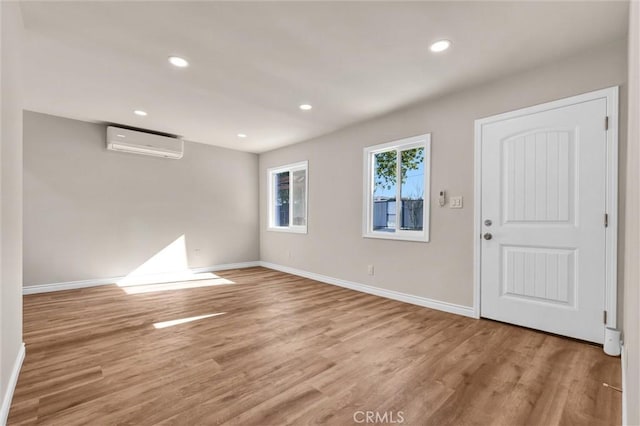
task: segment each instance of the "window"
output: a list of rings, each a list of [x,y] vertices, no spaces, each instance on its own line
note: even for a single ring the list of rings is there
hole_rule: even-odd
[[[308,185],[307,181],[308,169],[308,161],[302,162],[275,168],[268,169],[269,201],[269,219],[268,228],[269,230],[290,232],[307,233],[307,199]]]
[[[364,237],[428,242],[429,238],[429,215],[430,133],[379,145],[365,148],[364,153],[365,166],[364,222]]]

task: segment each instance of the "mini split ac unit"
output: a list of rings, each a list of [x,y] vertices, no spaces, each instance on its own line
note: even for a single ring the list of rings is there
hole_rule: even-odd
[[[112,126],[107,126],[107,149],[109,150],[175,159],[179,159],[183,157],[183,153],[184,143],[182,139],[178,138],[163,136],[144,132],[125,129]]]

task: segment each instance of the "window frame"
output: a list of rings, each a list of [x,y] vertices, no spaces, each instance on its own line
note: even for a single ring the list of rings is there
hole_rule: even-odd
[[[431,133],[405,138],[364,148],[363,179],[364,184],[363,193],[363,238],[369,238],[421,242],[429,242],[430,234],[430,213],[431,201],[430,197],[431,165]],[[425,153],[424,164],[424,182],[423,227],[422,231],[400,230],[402,210],[401,194],[402,182],[396,182],[396,225],[395,232],[375,231],[373,227],[373,197],[375,188],[374,169],[374,162],[375,154],[393,150],[397,152],[396,176],[400,176],[402,156],[401,151],[423,147]]]
[[[273,167],[267,169],[267,177],[268,195],[267,204],[268,210],[267,221],[267,230],[270,231],[294,233],[303,234],[307,234],[308,220],[308,200],[309,178],[308,160],[306,160],[281,166]],[[290,185],[289,190],[290,195],[289,210],[289,226],[276,226],[274,221],[275,205],[274,199],[275,193],[274,179],[276,175],[283,172],[288,172]],[[305,210],[304,214],[305,220],[305,225],[292,225],[293,213],[293,199],[292,195],[293,187],[293,181],[292,177],[293,173],[301,170],[305,170]]]

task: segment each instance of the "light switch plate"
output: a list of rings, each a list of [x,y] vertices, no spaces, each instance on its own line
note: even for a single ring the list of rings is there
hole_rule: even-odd
[[[454,197],[450,197],[449,202],[450,208],[453,209],[462,209],[463,207],[463,197],[461,196],[452,196]]]

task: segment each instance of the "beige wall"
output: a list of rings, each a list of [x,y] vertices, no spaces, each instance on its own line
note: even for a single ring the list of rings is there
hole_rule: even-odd
[[[116,277],[126,275],[178,238],[184,234],[190,268],[259,260],[258,231],[257,155],[194,143],[185,142],[185,154],[181,161],[108,151],[105,140],[106,126],[25,111],[24,119],[24,285],[42,284]]]
[[[633,1],[630,5],[629,48],[629,110],[627,175],[628,182],[626,194],[627,202],[627,240],[625,261],[624,300],[624,321],[623,325],[626,356],[625,357],[626,366],[623,370],[625,377],[625,397],[627,410],[627,425],[640,425],[640,317],[639,313],[640,305],[640,159],[640,3]]]
[[[625,112],[627,61],[626,42],[622,40],[512,77],[416,105],[371,121],[365,122],[313,140],[260,155],[261,260],[333,277],[465,306],[473,306],[473,157],[474,119],[614,85],[621,85],[621,103],[623,117]],[[362,159],[364,147],[427,132],[432,133],[431,242],[425,243],[369,239],[362,238]],[[302,160],[309,160],[309,214],[307,235],[282,233],[266,231],[266,168]],[[450,196],[463,195],[465,209],[455,210],[438,207],[437,194],[443,188]],[[375,277],[367,276],[367,264],[375,265]],[[626,153],[624,132],[621,138],[621,153]]]
[[[22,21],[18,3],[12,2],[0,2],[1,26],[1,102],[2,106],[0,152],[0,196],[1,200],[0,223],[0,338],[0,398],[4,399],[11,374],[22,344],[22,299],[21,295],[22,283],[22,124],[21,55]]]

